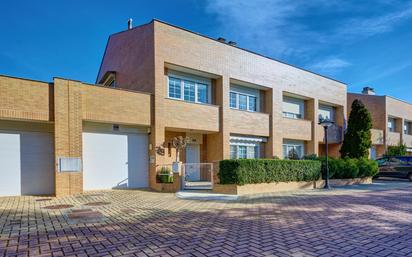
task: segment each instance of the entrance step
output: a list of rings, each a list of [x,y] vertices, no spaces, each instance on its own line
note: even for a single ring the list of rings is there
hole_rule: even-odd
[[[239,196],[235,195],[219,194],[214,193],[210,190],[183,190],[185,191],[180,191],[176,193],[176,197],[181,199],[192,200],[203,200],[210,201],[208,200],[223,201],[235,201],[239,199]]]

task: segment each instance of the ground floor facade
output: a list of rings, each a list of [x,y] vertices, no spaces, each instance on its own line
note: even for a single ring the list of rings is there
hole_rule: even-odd
[[[412,226],[410,222],[412,218],[412,192],[411,183],[377,181],[374,185],[356,186],[328,191],[304,191],[275,194],[270,197],[249,199],[225,202],[215,201],[199,201],[178,199],[174,194],[160,193],[141,190],[114,190],[92,191],[79,195],[61,198],[39,197],[0,197],[0,208],[2,212],[0,219],[0,256],[84,256],[99,255],[122,256],[334,256],[410,256],[412,252]]]

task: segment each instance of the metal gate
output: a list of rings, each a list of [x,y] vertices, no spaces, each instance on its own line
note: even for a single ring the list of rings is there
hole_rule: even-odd
[[[186,163],[182,165],[182,183],[183,189],[187,189],[197,190],[195,189],[204,190],[208,190],[212,189],[213,181],[213,163]]]

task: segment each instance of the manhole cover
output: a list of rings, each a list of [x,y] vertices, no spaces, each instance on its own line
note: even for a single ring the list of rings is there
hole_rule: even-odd
[[[87,206],[102,206],[112,204],[109,202],[90,202],[83,205]]]
[[[75,207],[72,205],[64,204],[60,204],[58,205],[52,205],[44,207],[42,208],[46,209],[53,210],[61,209],[65,209]]]
[[[36,199],[36,202],[51,201],[53,199],[50,198],[45,198],[41,199]]]

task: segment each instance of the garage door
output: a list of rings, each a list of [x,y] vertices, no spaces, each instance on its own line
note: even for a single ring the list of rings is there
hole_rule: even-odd
[[[84,190],[123,188],[141,188],[148,187],[148,138],[147,134],[136,134],[132,133],[124,134],[83,132],[83,170]]]
[[[25,195],[49,195],[54,194],[54,160],[53,137],[52,133],[30,132],[16,132],[0,131],[0,196]]]

